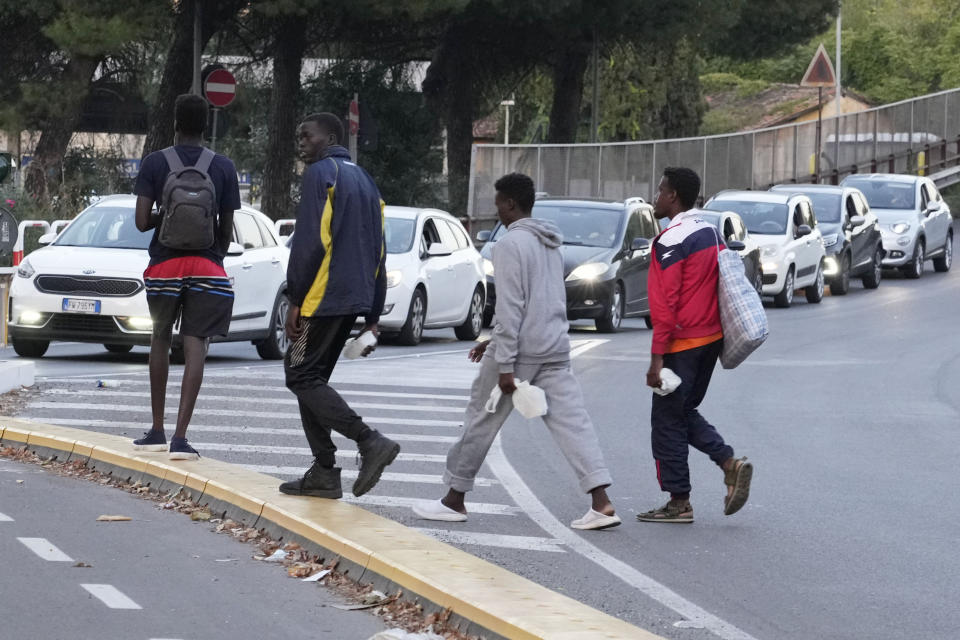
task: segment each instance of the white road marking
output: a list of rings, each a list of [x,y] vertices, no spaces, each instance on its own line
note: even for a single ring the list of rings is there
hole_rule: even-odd
[[[120,423],[108,420],[60,418],[52,417],[35,417],[23,415],[18,417],[24,420],[62,426],[70,426],[112,429],[134,431],[145,431],[150,429],[152,425],[148,422],[136,423]],[[280,428],[235,426],[203,425],[191,423],[189,427],[190,433],[200,432],[282,436],[291,437],[303,437],[302,427]],[[412,434],[390,433],[384,432],[385,436],[396,441],[442,444],[451,444],[456,442],[459,438],[455,436],[441,436]],[[334,431],[332,435],[335,440],[352,442]],[[174,431],[174,424],[167,424],[167,433]]]
[[[381,477],[381,481],[428,484],[443,484],[441,475],[384,472]],[[308,467],[260,465],[239,465],[244,468],[269,475],[292,476],[301,477]],[[497,480],[479,477],[475,479],[475,486],[487,487],[499,484]],[[357,470],[343,469],[340,477],[353,479],[357,477]]]
[[[570,359],[574,358],[596,347],[608,342],[610,341],[606,339],[587,339],[585,340],[572,340],[571,343]]]
[[[0,522],[13,522],[14,520],[13,518],[1,512],[0,513]]]
[[[272,446],[262,445],[233,444],[216,443],[192,442],[190,444],[199,450],[219,451],[245,453],[261,453],[287,455],[299,455],[313,457],[311,450],[306,447]],[[446,462],[446,455],[405,453],[401,452],[396,459],[402,461],[440,463]],[[359,453],[355,450],[349,450],[339,449],[335,452],[337,457],[352,459]]]
[[[108,607],[112,609],[117,609],[138,610],[143,608],[112,585],[106,584],[81,584],[80,586],[102,602]]]
[[[538,499],[511,465],[503,451],[501,438],[498,434],[491,448],[486,461],[494,474],[516,503],[530,518],[551,537],[563,543],[573,551],[590,560],[628,585],[676,612],[687,621],[700,625],[723,640],[756,640],[753,636],[712,614],[630,565],[603,551],[566,526]]]
[[[562,542],[554,539],[537,537],[496,534],[465,531],[457,531],[415,527],[410,528],[444,542],[455,544],[461,544],[487,546],[515,549],[527,551],[566,552],[561,546]]]
[[[45,538],[36,538],[18,537],[17,539],[36,555],[45,560],[56,562],[73,562],[72,558],[64,553]]]
[[[138,412],[145,413],[149,411],[149,406],[144,406],[131,410],[131,407],[100,403],[64,403],[40,401],[29,404],[31,409],[55,409],[77,411],[117,412]],[[197,408],[193,415],[201,415],[223,417],[232,417],[259,418],[272,421],[280,419],[300,420],[300,414],[291,412],[263,412]],[[463,422],[450,420],[428,420],[416,418],[396,418],[390,417],[364,416],[364,422],[370,424],[383,424],[440,427],[460,427]]]
[[[393,496],[368,495],[357,497],[346,495],[342,498],[343,501],[364,506],[397,507],[410,508],[425,501],[421,498],[416,498]],[[513,516],[518,514],[522,511],[517,507],[509,505],[492,503],[477,503],[467,502],[466,507],[468,512],[472,514],[505,515]]]
[[[354,409],[366,409],[429,413],[451,413],[460,414],[464,413],[464,408],[447,406],[354,402],[349,405]],[[265,404],[287,406],[298,406],[298,400],[292,396],[288,398],[220,396],[204,394],[202,388],[199,403],[212,402],[227,402],[233,404],[254,404],[260,406]],[[114,391],[55,389],[44,390],[44,395],[63,396],[89,396],[107,399],[115,397],[119,399],[126,398],[142,398],[146,405],[150,398],[150,392]],[[178,402],[179,398],[179,393],[168,393],[166,397],[168,401]]]

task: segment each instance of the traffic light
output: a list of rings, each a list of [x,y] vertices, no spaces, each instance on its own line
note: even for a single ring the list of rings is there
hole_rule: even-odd
[[[13,164],[12,156],[10,153],[0,152],[0,184],[4,181],[11,172]]]

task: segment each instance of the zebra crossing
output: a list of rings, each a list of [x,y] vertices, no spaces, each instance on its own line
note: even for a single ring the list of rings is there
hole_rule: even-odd
[[[345,489],[344,499],[478,555],[500,549],[566,554],[565,543],[546,533],[516,504],[489,465],[485,465],[467,504],[472,519],[454,526],[418,519],[409,508],[419,500],[436,499],[446,490],[441,482],[448,448],[459,438],[463,414],[477,366],[467,360],[464,348],[453,351],[390,356],[340,362],[330,382],[365,421],[402,445],[402,451],[371,494],[356,498],[349,493],[349,481],[356,477],[358,455],[354,443],[334,433]],[[296,399],[283,385],[283,366],[275,363],[208,370],[189,431],[190,443],[204,456],[220,459],[278,478],[278,482],[300,476],[313,460],[302,431]],[[40,379],[39,392],[20,415],[25,419],[134,437],[151,427],[148,373],[144,371],[110,377],[102,388],[90,377]],[[169,378],[166,415],[168,435],[173,430],[182,371],[172,370]],[[603,340],[576,340],[573,355],[595,346]]]

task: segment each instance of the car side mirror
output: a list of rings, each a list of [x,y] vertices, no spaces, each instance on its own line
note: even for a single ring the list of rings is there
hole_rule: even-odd
[[[745,250],[746,246],[743,242],[735,240],[727,241],[726,245],[728,249],[738,252]]]
[[[811,234],[812,230],[810,226],[805,224],[800,224],[797,229],[797,237],[803,237]]]
[[[637,237],[632,240],[631,245],[631,251],[642,251],[650,249],[650,241],[646,238],[641,237]]]
[[[436,242],[429,245],[426,252],[428,257],[442,257],[451,255],[452,253],[449,248],[442,243]]]
[[[44,246],[49,245],[56,240],[58,234],[55,232],[51,232],[42,235],[38,240],[38,244]]]
[[[855,228],[860,226],[865,223],[865,216],[854,215],[849,220],[849,228]]]
[[[480,230],[476,235],[476,241],[482,243],[488,242],[492,234],[491,230]]]
[[[937,212],[940,208],[939,204],[935,201],[932,200],[927,203],[925,210],[925,213],[928,215]]]
[[[227,253],[228,256],[239,256],[243,254],[245,250],[243,245],[232,241],[229,245]]]

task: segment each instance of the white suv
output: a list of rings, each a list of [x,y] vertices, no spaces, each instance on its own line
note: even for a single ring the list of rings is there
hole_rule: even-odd
[[[780,192],[724,191],[714,196],[704,207],[709,210],[737,212],[743,220],[750,234],[761,246],[763,281],[763,295],[773,295],[777,307],[789,307],[793,301],[795,289],[804,288],[808,302],[820,303],[824,292],[824,266],[825,250],[822,235],[817,223],[810,199],[805,195]]]

